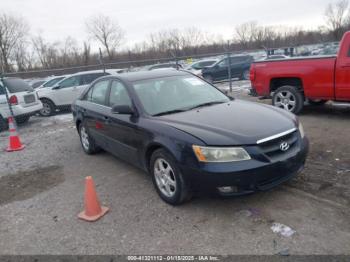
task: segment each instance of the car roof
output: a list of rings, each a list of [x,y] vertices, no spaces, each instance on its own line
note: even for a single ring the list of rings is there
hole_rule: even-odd
[[[123,80],[132,82],[137,81],[151,79],[161,78],[166,77],[177,76],[192,75],[189,73],[181,70],[171,69],[163,69],[165,70],[145,71],[141,71],[124,73],[120,75],[117,75],[118,78]]]

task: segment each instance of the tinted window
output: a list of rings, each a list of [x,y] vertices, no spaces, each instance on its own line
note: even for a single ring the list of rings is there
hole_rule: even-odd
[[[205,61],[200,63],[200,67],[202,68],[206,66],[209,66],[215,63],[215,61]]]
[[[348,57],[350,57],[350,46],[348,52]]]
[[[7,88],[10,93],[24,92],[29,91],[33,91],[33,89],[29,86],[30,85],[21,79],[17,78],[7,78],[9,79],[4,79],[4,82]]]
[[[112,81],[111,87],[109,100],[109,104],[111,107],[115,105],[127,105],[131,106],[132,105],[131,100],[124,85],[118,81]]]
[[[73,76],[71,77],[70,77],[66,79],[59,83],[60,87],[61,88],[66,88],[76,86],[78,86],[80,81],[80,76]]]
[[[108,89],[109,81],[110,80],[104,80],[98,82],[93,86],[91,96],[91,102],[103,105],[107,104],[106,103],[106,97]]]
[[[225,59],[223,60],[217,64],[221,67],[225,67],[228,66],[228,61],[229,60]]]
[[[231,60],[231,63],[238,63],[243,62],[248,59],[246,58],[248,57],[233,57],[229,60]]]
[[[103,72],[101,73],[86,74],[81,76],[82,78],[81,84],[84,85],[90,84],[91,83],[98,78],[103,76],[105,75]]]

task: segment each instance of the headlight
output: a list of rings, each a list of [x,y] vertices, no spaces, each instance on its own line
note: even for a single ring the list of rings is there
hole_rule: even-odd
[[[240,161],[247,160],[251,159],[250,155],[247,153],[245,149],[239,147],[225,148],[209,147],[205,147],[193,145],[192,147],[197,158],[200,162],[227,162]]]
[[[304,132],[303,125],[302,126],[301,122],[299,122],[299,126],[298,127],[301,137],[304,138],[305,134]]]

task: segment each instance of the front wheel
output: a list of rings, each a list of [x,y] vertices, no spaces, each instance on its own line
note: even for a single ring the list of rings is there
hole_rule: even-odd
[[[298,87],[288,86],[283,86],[279,88],[274,92],[272,100],[272,104],[277,107],[281,108],[292,113],[297,114],[302,110],[304,102],[304,99],[302,93],[296,88]]]
[[[29,121],[30,117],[31,116],[23,116],[19,117],[16,117],[16,122],[19,124],[23,124]]]
[[[8,128],[8,123],[0,114],[0,132],[3,131],[7,130]]]
[[[213,77],[209,75],[205,75],[203,78],[208,82],[212,84],[214,81],[213,82]]]
[[[184,178],[177,165],[175,160],[168,152],[163,149],[157,149],[152,155],[150,163],[150,169],[152,176],[152,180],[157,192],[162,199],[167,203],[173,205],[177,205],[181,204],[187,200],[189,200],[191,196],[190,187],[188,183]]]
[[[87,128],[85,125],[86,124],[81,123],[79,126],[79,133],[81,144],[83,149],[86,154],[94,154],[98,152],[99,151],[99,147],[95,144],[94,140],[91,138]]]
[[[250,76],[250,71],[248,70],[246,70],[242,73],[241,80],[249,80]]]

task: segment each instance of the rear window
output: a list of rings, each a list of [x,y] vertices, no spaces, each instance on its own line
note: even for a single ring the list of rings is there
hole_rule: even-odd
[[[30,85],[23,80],[21,79],[11,78],[9,79],[4,79],[4,82],[7,88],[10,93],[16,93],[20,92],[33,91],[33,88],[29,86]]]

